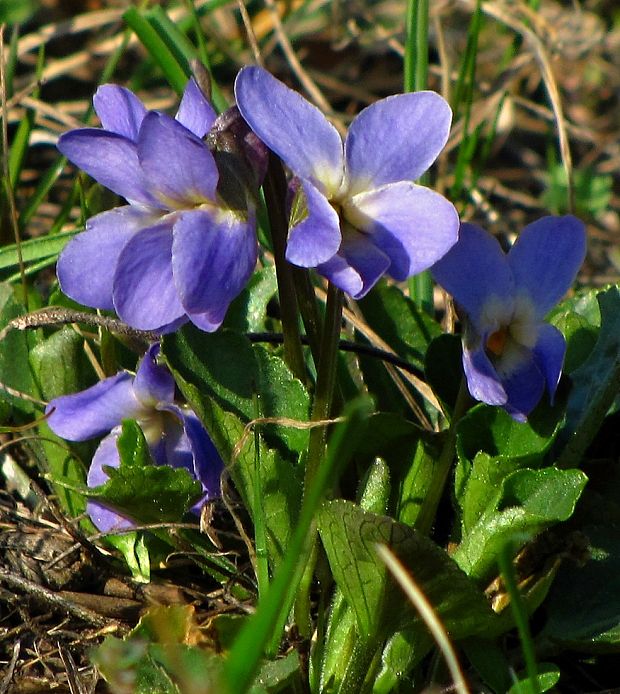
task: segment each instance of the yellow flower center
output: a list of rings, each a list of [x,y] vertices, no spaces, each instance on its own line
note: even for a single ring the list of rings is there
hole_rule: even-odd
[[[486,342],[486,349],[499,358],[503,353],[508,339],[509,331],[507,325],[489,335]]]

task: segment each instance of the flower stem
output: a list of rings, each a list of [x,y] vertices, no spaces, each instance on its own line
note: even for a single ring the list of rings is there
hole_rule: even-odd
[[[530,684],[529,691],[533,694],[540,694],[541,690],[538,675],[538,670],[533,642],[529,625],[527,612],[520,594],[512,560],[512,541],[503,545],[498,555],[498,562],[501,575],[510,598],[510,605],[519,635],[526,667],[527,676]]]
[[[429,6],[428,0],[408,0],[406,18],[406,41],[405,45],[403,86],[405,92],[419,91],[427,89],[428,77],[428,40]],[[428,270],[411,277],[409,282],[410,296],[418,307],[430,314],[433,312],[433,288],[432,279]],[[423,185],[426,181],[424,177],[420,181]]]
[[[330,283],[328,289],[325,319],[321,341],[315,394],[311,419],[315,422],[328,419],[331,414],[335,384],[339,341],[344,300],[342,291]],[[311,632],[310,607],[310,592],[317,555],[316,537],[313,539],[311,551],[299,560],[305,564],[304,574],[299,588],[295,606],[295,617],[298,628],[302,635],[309,637]],[[304,498],[312,486],[326,449],[327,426],[320,426],[312,429],[310,433],[308,452],[306,462],[304,486]],[[316,525],[311,532],[316,533]]]
[[[286,216],[286,181],[282,165],[278,157],[270,151],[267,174],[263,186],[269,219],[274,256],[283,334],[284,338],[284,359],[294,375],[305,384],[306,372],[299,329],[296,295],[291,265],[285,259],[286,242],[288,231],[288,224]]]
[[[415,523],[415,529],[425,535],[429,534],[433,526],[437,511],[454,458],[455,452],[457,424],[469,408],[470,400],[464,377],[461,382],[452,417],[445,442],[434,468],[430,485]]]
[[[317,376],[317,381],[312,413],[312,421],[320,421],[330,418],[336,377],[337,360],[343,308],[343,292],[330,283],[328,288],[325,321],[321,342]],[[314,427],[310,433],[308,454],[305,473],[304,490],[309,487],[324,454],[327,435],[326,427]]]

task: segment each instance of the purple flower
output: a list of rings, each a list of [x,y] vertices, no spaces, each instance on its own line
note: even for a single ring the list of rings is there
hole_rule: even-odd
[[[123,419],[135,419],[140,426],[156,463],[185,468],[201,483],[205,495],[193,508],[197,513],[205,501],[219,495],[222,462],[205,429],[192,411],[174,403],[175,386],[173,378],[166,368],[156,363],[160,345],[154,344],[148,351],[139,365],[135,377],[126,371],[108,378],[81,392],[52,399],[47,408],[49,427],[58,435],[70,441],[82,441],[109,433],[102,440],[93,457],[87,478],[88,487],[101,486],[108,478],[103,466],[119,467],[120,461],[117,445]],[[88,501],[87,511],[96,527],[103,531],[112,531],[133,526],[132,520],[97,501]]]
[[[104,85],[97,90],[93,102],[104,128],[87,128],[70,131],[59,138],[58,150],[103,185],[127,199],[130,204],[104,212],[88,220],[85,232],[74,238],[59,257],[57,273],[61,287],[68,296],[85,305],[115,311],[128,324],[138,329],[170,332],[189,319],[206,332],[218,329],[229,305],[245,285],[255,266],[257,255],[254,205],[247,194],[242,205],[232,206],[220,195],[220,178],[213,153],[202,139],[216,122],[216,114],[193,79],[189,81],[175,119],[156,111],[148,112],[133,92],[115,85]]]
[[[340,135],[317,108],[259,67],[245,67],[237,76],[234,90],[239,110],[254,132],[284,161],[299,180],[302,194],[293,203],[286,255],[288,261],[301,267],[314,267],[337,286],[355,298],[363,297],[385,272],[400,281],[427,268],[444,255],[457,239],[458,215],[453,205],[440,195],[413,182],[429,168],[445,144],[451,121],[451,111],[445,100],[431,91],[390,96],[364,109],[351,124],[344,146]]]
[[[573,216],[557,217],[548,216],[528,225],[508,253],[504,253],[496,239],[474,224],[461,225],[459,242],[431,269],[435,280],[451,294],[463,315],[464,326],[463,349],[463,364],[469,390],[473,398],[491,405],[500,405],[517,420],[523,421],[540,400],[546,386],[552,402],[559,381],[566,347],[564,337],[556,328],[542,321],[545,316],[570,288],[585,257],[586,247],[585,226]]]

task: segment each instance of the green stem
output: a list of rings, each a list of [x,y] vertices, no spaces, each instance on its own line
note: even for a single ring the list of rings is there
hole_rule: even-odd
[[[428,0],[408,0],[406,18],[406,36],[404,60],[404,92],[426,90],[428,85],[428,40],[429,6]],[[410,296],[418,307],[430,314],[433,312],[433,285],[430,273],[425,271],[411,278],[409,284]],[[424,184],[426,176],[419,181]]]
[[[371,410],[369,400],[360,400],[349,405],[345,411],[346,422],[335,426],[332,434],[324,463],[318,470],[311,487],[305,491],[297,525],[293,532],[282,562],[277,568],[266,596],[259,602],[256,613],[247,621],[235,641],[224,664],[225,681],[228,686],[224,691],[236,694],[242,694],[248,691],[259,666],[266,644],[276,636],[280,637],[290,610],[293,604],[305,563],[305,558],[310,555],[316,534],[316,513],[329,486],[350,460],[353,452],[361,440]]]
[[[297,303],[291,265],[285,259],[286,242],[288,231],[288,221],[286,217],[286,180],[280,159],[270,151],[268,170],[263,187],[269,219],[275,263],[279,301],[284,339],[284,359],[294,375],[305,383],[306,373],[298,322]]]
[[[427,88],[428,70],[428,37],[429,7],[428,0],[408,0],[407,4],[406,25],[406,40],[404,60],[404,88],[406,92],[423,90]]]
[[[267,541],[263,503],[264,496],[261,473],[260,446],[258,427],[255,427],[254,432],[255,459],[254,476],[254,498],[253,502],[254,514],[255,545],[256,559],[256,571],[259,600],[263,598],[269,588],[269,575]],[[261,416],[258,395],[254,394],[254,409],[256,418]]]
[[[304,268],[293,267],[292,270],[298,304],[315,365],[318,368],[320,356],[321,334],[321,320],[318,309],[314,289],[308,270]]]
[[[320,349],[316,387],[311,420],[316,422],[328,419],[331,414],[336,376],[338,347],[341,328],[344,297],[342,291],[330,283],[328,289],[325,320]],[[300,633],[308,638],[311,634],[310,603],[310,592],[317,556],[316,538],[314,538],[311,551],[308,556],[295,603],[295,620]],[[310,433],[304,484],[304,497],[311,488],[325,454],[327,435],[327,426],[319,426],[312,429]]]
[[[507,591],[510,596],[510,605],[520,638],[528,679],[530,683],[530,694],[537,694],[541,693],[538,677],[538,670],[532,638],[529,625],[527,612],[523,603],[518,586],[512,561],[512,542],[507,542],[502,547],[498,555],[498,565]]]
[[[457,424],[469,407],[470,399],[464,378],[462,379],[446,440],[434,468],[430,485],[415,523],[415,529],[423,534],[428,535],[433,527],[437,511],[454,458],[455,452]]]
[[[312,422],[321,421],[329,418],[331,414],[336,375],[339,341],[341,330],[344,295],[336,286],[330,283],[328,288],[325,321],[321,343],[318,367],[316,388],[313,405]],[[327,436],[327,427],[322,426],[311,429],[305,475],[304,490],[309,488],[324,455]]]

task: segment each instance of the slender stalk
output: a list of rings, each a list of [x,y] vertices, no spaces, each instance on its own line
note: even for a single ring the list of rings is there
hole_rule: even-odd
[[[523,604],[519,590],[512,561],[512,543],[508,542],[501,549],[498,555],[499,568],[507,591],[510,596],[510,605],[520,638],[528,678],[530,685],[529,690],[530,694],[540,694],[541,690],[538,678],[538,670],[532,638],[529,625],[527,612]]]
[[[8,112],[6,100],[5,64],[4,41],[4,31],[5,27],[3,23],[0,27],[0,91],[2,124],[1,129],[2,155],[2,165],[5,188],[5,194],[8,204],[10,221],[13,228],[23,295],[23,304],[28,312],[28,287],[26,277],[21,245],[21,237],[15,202],[14,191],[12,186],[9,165],[8,127],[7,120]]]
[[[321,321],[317,305],[314,289],[308,270],[303,268],[293,267],[292,269],[299,309],[301,314],[310,348],[317,369],[320,357],[321,329]]]
[[[254,465],[254,499],[253,503],[256,557],[256,571],[259,599],[264,598],[269,586],[269,575],[267,541],[263,503],[263,489],[260,465],[260,445],[258,428],[254,428],[254,435],[255,456]],[[261,416],[258,398],[255,393],[254,400],[255,417],[257,418]]]
[[[328,289],[325,320],[321,343],[316,386],[312,414],[312,421],[320,421],[328,419],[331,414],[335,386],[339,339],[341,328],[344,297],[342,291],[330,283]],[[312,542],[312,548],[307,557],[295,604],[295,620],[301,634],[307,637],[311,635],[310,604],[310,592],[317,555],[316,536]],[[304,484],[304,498],[312,486],[325,455],[327,434],[326,427],[315,427],[310,433]],[[317,533],[314,526],[312,532]]]
[[[248,691],[259,666],[266,644],[276,635],[280,636],[294,600],[305,563],[303,559],[309,555],[311,546],[315,544],[316,528],[316,512],[331,482],[349,461],[365,430],[365,423],[370,413],[370,403],[365,399],[350,405],[345,412],[346,421],[334,428],[324,463],[318,470],[311,487],[306,489],[298,520],[282,562],[277,569],[266,596],[260,600],[256,612],[247,622],[234,642],[224,666],[226,692],[240,694]]]
[[[404,60],[404,92],[426,90],[428,83],[428,40],[429,6],[428,0],[408,0],[406,16],[406,36]],[[411,278],[409,285],[411,297],[419,307],[429,313],[433,312],[433,288],[432,279],[429,272],[425,271]],[[421,183],[427,182],[423,176]]]
[[[306,372],[299,329],[296,294],[293,279],[292,268],[285,258],[285,254],[288,225],[286,214],[286,180],[280,159],[270,151],[268,170],[263,187],[269,219],[275,263],[281,318],[284,337],[284,359],[294,375],[305,384]]]
[[[428,37],[429,7],[428,0],[408,0],[406,18],[406,40],[404,60],[404,90],[408,92],[426,89],[428,76]]]
[[[312,421],[320,421],[330,418],[335,384],[339,341],[341,329],[344,295],[336,286],[330,283],[328,289],[325,322],[321,343],[315,395],[313,404]],[[304,490],[309,488],[324,455],[327,435],[326,427],[316,427],[310,431],[308,454],[305,473]]]
[[[415,524],[415,529],[428,536],[433,526],[437,511],[454,458],[455,453],[456,435],[457,424],[469,407],[470,400],[464,378],[462,379],[457,398],[453,415],[445,442],[439,457],[434,467],[432,479]]]

